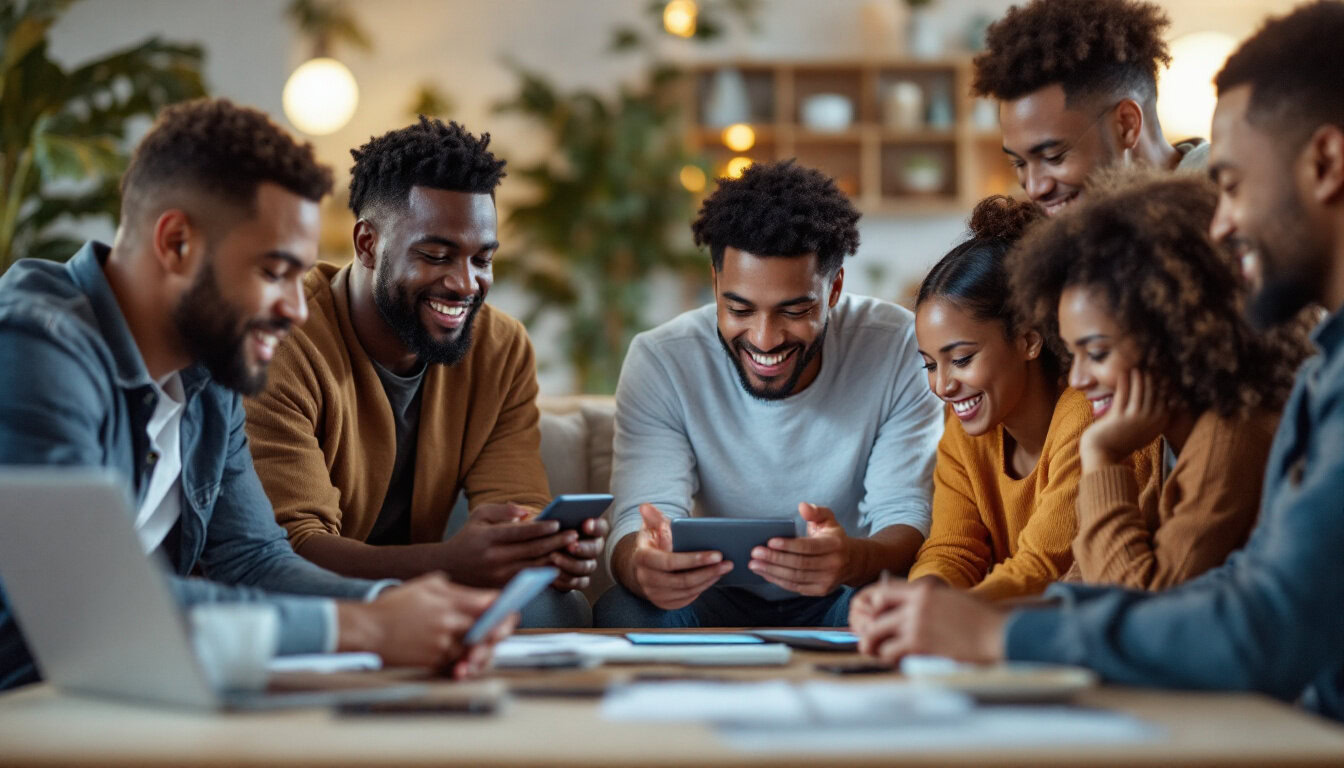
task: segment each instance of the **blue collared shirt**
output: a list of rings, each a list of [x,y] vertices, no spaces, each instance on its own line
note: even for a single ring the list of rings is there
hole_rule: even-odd
[[[1223,566],[1163,594],[1059,584],[1046,593],[1063,600],[1061,607],[1017,612],[1006,626],[1007,657],[1091,666],[1107,680],[1130,685],[1260,691],[1285,700],[1296,700],[1329,717],[1344,720],[1344,313],[1335,313],[1314,334],[1321,354],[1303,363],[1275,436],[1267,466],[1259,520],[1245,548],[1233,554]]]
[[[91,241],[66,264],[33,260],[18,261],[0,280],[0,464],[98,466],[110,468],[124,477],[132,510],[137,508],[147,488],[154,461],[146,428],[156,404],[156,390],[101,266],[111,249]],[[244,410],[240,396],[214,383],[201,365],[180,372],[186,399],[180,427],[182,501],[179,522],[162,546],[173,570],[172,586],[182,604],[227,600],[254,600],[272,602],[280,613],[280,653],[317,652],[333,646],[330,597],[365,599],[383,584],[342,577],[315,566],[293,552],[255,473],[244,429]],[[39,679],[36,668],[0,589],[0,690]],[[198,569],[206,579],[187,577]],[[319,597],[277,596],[276,592]]]

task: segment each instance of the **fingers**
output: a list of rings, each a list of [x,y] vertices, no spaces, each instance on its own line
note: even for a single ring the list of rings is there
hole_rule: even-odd
[[[1110,410],[1102,418],[1112,413],[1118,416],[1127,413],[1127,408],[1130,396],[1130,377],[1127,373],[1118,377],[1116,383],[1115,390],[1112,395],[1112,404]]]
[[[715,551],[681,552],[677,553],[654,549],[642,548],[635,551],[634,560],[636,566],[663,572],[672,572],[688,570],[721,562],[723,558],[722,553]]]
[[[604,538],[610,533],[610,525],[606,519],[600,517],[588,519],[584,522],[581,528],[582,533],[587,537],[598,538]]]
[[[798,506],[798,510],[801,517],[809,523],[820,524],[835,522],[834,513],[828,508],[816,505],[805,502],[801,502]]]
[[[500,504],[482,504],[471,510],[469,515],[471,519],[489,523],[500,523],[511,522],[523,519],[533,511],[528,508],[509,502]]]
[[[560,552],[553,552],[550,556],[549,562],[561,570],[563,574],[579,577],[589,576],[596,572],[598,562],[594,559],[579,559]]]
[[[1141,373],[1135,382],[1135,385],[1142,394],[1141,401],[1141,409],[1143,414],[1147,416],[1153,415],[1156,409],[1157,403],[1157,399],[1155,389],[1151,377],[1145,373]]]
[[[556,578],[551,586],[561,592],[566,592],[576,590],[585,590],[590,584],[592,580],[588,577],[580,577],[570,576],[562,574]]]
[[[568,545],[567,550],[568,554],[577,559],[595,559],[601,555],[605,547],[605,538],[582,538]]]
[[[723,575],[732,570],[733,564],[729,562],[723,562],[690,570],[670,572],[637,568],[636,572],[646,593],[655,591],[661,593],[700,592],[712,585]]]
[[[756,547],[753,551],[753,557],[758,557],[757,552],[783,552],[815,557],[839,552],[843,546],[837,537],[827,536],[789,538],[775,538],[768,541],[765,547]]]
[[[484,532],[488,540],[497,543],[513,543],[532,540],[559,533],[560,522],[552,520],[533,521],[508,524],[494,525]],[[578,533],[570,531],[564,533],[572,541],[578,540]]]
[[[491,559],[498,563],[507,563],[511,564],[515,562],[548,558],[551,553],[562,550],[575,541],[577,534],[572,531],[567,531],[540,538],[512,544],[499,544],[491,547]]]
[[[823,572],[803,571],[767,563],[753,559],[749,564],[749,569],[760,575],[768,581],[786,589],[806,595],[819,595],[829,593],[831,578]]]

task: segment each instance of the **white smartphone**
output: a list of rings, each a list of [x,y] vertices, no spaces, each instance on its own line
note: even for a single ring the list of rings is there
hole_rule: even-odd
[[[475,622],[464,637],[464,642],[469,646],[480,642],[500,623],[509,615],[522,609],[552,583],[559,574],[559,569],[548,566],[523,569],[516,574],[503,589],[498,597]]]

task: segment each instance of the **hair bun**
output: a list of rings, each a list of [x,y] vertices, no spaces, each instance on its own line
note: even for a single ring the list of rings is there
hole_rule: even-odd
[[[972,213],[969,224],[972,235],[976,240],[1002,240],[1013,242],[1020,238],[1029,226],[1044,216],[1037,206],[1029,202],[1022,201],[1003,195],[994,195],[984,199],[977,204]]]

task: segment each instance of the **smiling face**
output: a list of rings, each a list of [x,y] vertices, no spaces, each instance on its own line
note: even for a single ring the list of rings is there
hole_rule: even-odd
[[[1006,337],[1003,322],[996,320],[982,320],[951,301],[936,297],[921,303],[916,313],[916,335],[931,391],[950,405],[968,436],[984,435],[1008,419],[1021,402],[1029,383],[1028,364],[1040,354],[1039,336],[1031,334],[1012,339]]]
[[[268,366],[279,343],[308,316],[301,278],[317,259],[319,228],[319,205],[271,182],[258,185],[254,213],[232,227],[209,246],[190,286],[182,295],[172,313],[174,325],[191,357],[204,364],[218,384],[250,396],[264,388]]]
[[[1210,231],[1211,238],[1229,247],[1239,256],[1244,276],[1254,293],[1247,310],[1251,319],[1263,328],[1292,318],[1304,305],[1321,299],[1330,266],[1329,249],[1308,217],[1294,182],[1300,157],[1288,157],[1271,136],[1246,120],[1252,87],[1244,84],[1220,96],[1214,117],[1209,173],[1219,187],[1219,200]]]
[[[1069,386],[1083,393],[1091,404],[1094,417],[1100,417],[1109,409],[1119,381],[1141,364],[1140,349],[1116,322],[1109,311],[1105,297],[1085,286],[1071,286],[1062,291],[1058,312],[1059,334],[1073,354],[1068,380]]]
[[[472,322],[493,283],[492,263],[498,244],[496,233],[496,210],[492,196],[413,186],[405,206],[376,216],[375,276],[373,295],[379,314],[407,350],[424,363],[452,365],[461,359],[470,347]]]
[[[716,300],[719,337],[736,368],[744,388],[755,397],[766,400],[780,399],[805,389],[816,377],[822,363],[820,355],[830,309],[839,299],[843,282],[843,268],[831,278],[818,273],[816,254],[791,257],[762,257],[731,247],[725,247],[721,269],[712,273]]]
[[[1067,106],[1064,88],[1055,83],[1017,99],[1000,103],[1000,119],[1004,151],[1010,159],[1019,182],[1029,197],[1049,215],[1057,214],[1083,193],[1086,179],[1094,170],[1112,164],[1120,157],[1121,149],[1112,139],[1113,133],[1109,126],[1110,109],[1097,110],[1085,105]]]

